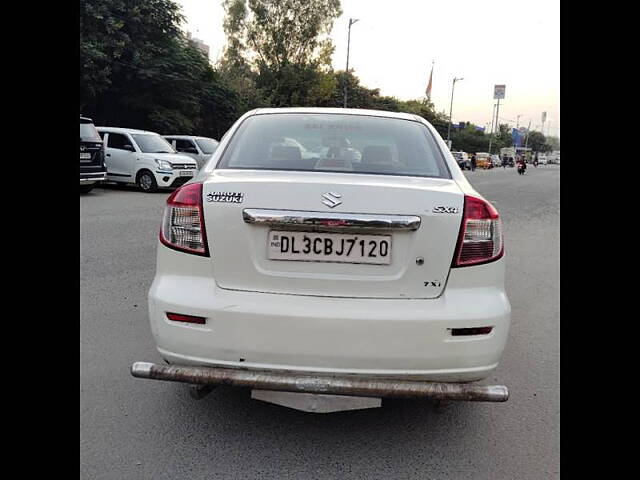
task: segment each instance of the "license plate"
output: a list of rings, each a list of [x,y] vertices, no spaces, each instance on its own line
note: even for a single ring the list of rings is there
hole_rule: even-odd
[[[193,176],[193,172],[191,171],[181,171],[180,174],[180,176],[185,177],[191,177]]]
[[[366,235],[331,233],[276,231],[269,231],[267,246],[268,258],[274,260],[306,261],[348,263],[386,265],[391,264],[391,252],[392,244],[390,235]]]
[[[91,157],[91,153],[80,153],[80,159],[90,159]]]

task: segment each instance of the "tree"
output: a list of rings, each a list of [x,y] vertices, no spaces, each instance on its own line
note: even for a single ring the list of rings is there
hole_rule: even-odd
[[[452,129],[451,133],[452,147],[454,149],[472,153],[477,152],[487,152],[489,144],[489,135],[487,135],[482,131],[478,130],[473,124],[467,123],[463,129]]]
[[[547,152],[552,150],[551,145],[547,144],[546,139],[543,133],[537,131],[533,131],[529,133],[527,142],[528,146],[535,152]]]
[[[92,117],[96,123],[153,130],[163,133],[198,133],[203,135],[220,136],[235,118],[237,96],[226,87],[205,56],[190,44],[179,28],[184,19],[178,5],[171,0],[83,0],[81,4],[80,33],[80,107],[82,113]]]
[[[227,36],[226,60],[233,65],[240,67],[247,64],[261,71],[265,69],[277,71],[287,65],[307,65],[315,63],[329,64],[332,51],[332,43],[328,37],[334,22],[342,13],[339,0],[224,0],[223,4],[226,14],[223,27]]]
[[[510,147],[513,145],[511,129],[508,124],[500,124],[495,136],[493,144],[498,152],[502,148]]]
[[[224,29],[227,36],[227,44],[221,68],[228,80],[235,84],[240,78],[241,94],[250,103],[264,103],[274,106],[313,106],[328,102],[335,87],[335,79],[331,77],[331,56],[334,48],[328,36],[335,20],[342,13],[339,0],[224,0],[223,4],[225,11]]]
[[[555,136],[547,136],[546,139],[546,143],[549,144],[553,151],[554,150],[560,150],[560,138]]]
[[[422,117],[434,126],[434,127],[442,137],[446,136],[448,127],[449,120],[448,115],[440,112],[436,112],[433,104],[424,100],[407,100],[409,101],[400,102],[400,111],[414,114]]]

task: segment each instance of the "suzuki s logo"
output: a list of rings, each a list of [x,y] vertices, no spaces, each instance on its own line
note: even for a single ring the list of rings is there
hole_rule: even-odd
[[[339,200],[341,198],[341,194],[333,192],[328,192],[324,194],[323,193],[322,198],[325,199],[321,202],[325,205],[331,208],[333,208],[341,204],[342,202],[343,201]]]

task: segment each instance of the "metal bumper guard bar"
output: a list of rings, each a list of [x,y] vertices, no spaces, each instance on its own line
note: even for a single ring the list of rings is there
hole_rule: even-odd
[[[507,387],[500,385],[486,386],[467,383],[444,383],[367,378],[361,378],[354,376],[345,376],[339,377],[317,374],[282,373],[271,371],[258,371],[224,368],[180,366],[175,365],[167,366],[144,362],[135,362],[131,367],[131,373],[134,377],[179,382],[195,385],[226,385],[264,390],[366,397],[427,398],[435,400],[504,402],[508,400],[509,394]]]

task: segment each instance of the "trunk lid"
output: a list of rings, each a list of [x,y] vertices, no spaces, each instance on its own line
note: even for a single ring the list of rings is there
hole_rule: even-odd
[[[203,186],[204,218],[215,279],[218,286],[225,289],[285,294],[372,298],[435,298],[441,294],[445,286],[457,241],[465,198],[456,183],[449,179],[378,175],[329,173],[237,170],[216,170]],[[273,260],[268,259],[269,231],[274,230],[291,230],[391,236],[391,259],[388,265],[338,263],[311,261]],[[261,209],[315,212],[319,215],[341,213],[372,215],[391,215],[416,216],[420,218],[419,228],[412,230],[351,228],[338,230],[331,227],[288,227],[249,223],[243,217],[244,209]],[[341,203],[333,209],[323,203],[326,192],[339,193]],[[435,207],[445,207],[448,211],[434,212]]]

